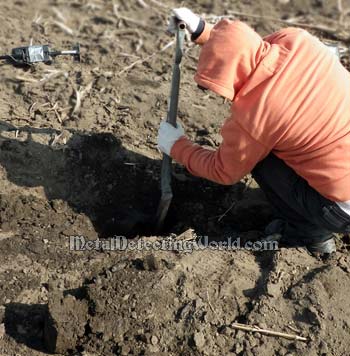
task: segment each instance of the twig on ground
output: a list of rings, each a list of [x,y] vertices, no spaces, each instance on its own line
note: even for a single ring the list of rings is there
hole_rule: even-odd
[[[79,90],[75,90],[76,101],[74,109],[73,108],[72,114],[75,114],[79,112],[81,107],[81,92]]]
[[[52,9],[56,16],[60,21],[64,23],[66,22],[66,18],[58,8],[54,7]]]
[[[51,103],[52,108],[48,111],[53,110],[59,122],[62,123],[62,119],[61,116],[58,111],[59,107],[58,106],[58,102],[56,102],[53,106]]]
[[[234,323],[230,325],[231,328],[248,332],[258,332],[258,333],[270,336],[274,336],[284,338],[290,340],[301,341],[305,342],[309,340],[307,338],[296,335],[285,333],[274,331],[272,330],[262,329],[256,326],[252,326],[244,324],[236,323]]]
[[[140,50],[143,46],[143,41],[140,37],[135,45],[135,52],[139,52]]]
[[[18,75],[15,78],[15,79],[23,82],[34,83],[38,83],[38,80],[24,76]]]
[[[174,45],[175,41],[174,40],[168,43],[164,46],[157,52],[151,54],[147,56],[136,61],[129,65],[124,68],[119,72],[116,74],[120,75],[128,71],[133,68],[139,64],[141,64],[151,59],[157,55],[158,54],[165,51],[166,50],[170,47]]]
[[[219,222],[234,208],[238,201],[236,200],[234,200],[230,206],[223,214],[218,217],[218,222]],[[248,190],[253,180],[251,177],[249,181],[246,185],[242,193],[243,194]]]
[[[116,55],[119,57],[131,57],[135,58],[140,59],[140,57],[136,55],[128,53],[121,52]]]
[[[191,241],[196,239],[196,235],[193,229],[190,228],[182,233],[180,235],[176,236],[176,240],[179,241]]]
[[[219,222],[234,208],[237,203],[237,202],[235,199],[230,206],[223,214],[219,216],[217,221]]]
[[[72,36],[74,35],[74,31],[69,27],[66,25],[67,19],[59,9],[55,7],[52,8],[52,9],[58,20],[59,21],[53,21],[53,24],[60,28],[62,30],[66,33]]]
[[[149,5],[142,0],[137,0],[137,3],[143,8],[149,8]]]
[[[49,96],[47,94],[46,96],[46,100],[47,98],[48,102],[42,105],[39,107],[48,106],[52,107],[48,109],[47,112],[54,111],[55,114],[59,122],[62,123],[62,118],[58,111],[58,110],[62,111],[59,107],[59,103],[57,101],[53,104]]]
[[[161,30],[157,27],[153,27],[142,21],[141,21],[131,18],[124,16],[119,13],[119,5],[115,4],[113,4],[113,12],[116,18],[123,21],[132,23],[142,27],[146,28],[155,32],[160,32]]]
[[[72,112],[72,114],[76,114],[80,112],[81,106],[81,102],[84,97],[87,93],[89,93],[92,88],[92,86],[93,82],[91,82],[84,88],[80,88],[79,90],[75,90],[76,99],[76,103],[74,108]]]
[[[162,16],[169,12],[171,9],[172,8],[168,6],[159,1],[155,0],[146,0],[153,5],[150,5],[146,4],[149,9],[151,7],[153,11],[157,13],[158,15],[162,15]],[[138,1],[142,1],[143,3],[143,0],[136,0]],[[154,5],[156,6],[151,6]]]
[[[42,18],[42,14],[41,16],[37,11],[33,20],[33,23],[38,24],[39,24]]]
[[[136,35],[140,36],[140,31],[137,29],[129,28],[131,29],[123,29],[117,30],[113,32],[113,35],[117,36],[127,34],[138,34]]]
[[[51,79],[63,74],[64,76],[66,73],[60,70],[51,69],[47,69],[45,75],[38,81],[41,82],[41,83],[49,81]]]
[[[103,104],[103,106],[108,113],[113,114],[113,111],[105,104]]]
[[[344,21],[344,11],[343,7],[342,0],[337,0],[337,7],[339,14],[339,21],[342,25]]]
[[[116,97],[112,97],[112,99],[118,106],[121,102],[121,99],[118,94]]]
[[[61,133],[57,135],[55,133],[55,136],[51,144],[51,146],[55,146],[61,138],[62,136],[63,138],[64,132],[61,132]],[[63,143],[66,144],[66,142]]]
[[[64,23],[57,21],[53,21],[52,23],[58,27],[66,33],[72,36],[74,35],[74,31],[66,25]]]
[[[206,291],[208,304],[210,308],[216,317],[217,319],[217,321],[219,321],[219,317],[216,311],[212,305],[210,301],[209,293],[207,289]]]
[[[35,102],[31,104],[29,108],[29,113],[30,117],[31,117],[34,111],[35,105],[36,107],[37,102]]]
[[[29,107],[29,112],[30,116],[34,111],[34,108],[37,109],[49,106],[52,104],[49,102],[47,102],[43,104],[37,105],[39,103],[35,102]]]
[[[84,8],[94,11],[99,10],[103,7],[102,6],[101,4],[92,3],[91,2],[87,3],[85,6],[84,4]]]
[[[296,328],[291,326],[292,325],[287,325],[288,328],[294,332],[298,333],[302,332]]]
[[[165,9],[170,9],[172,8],[168,6],[159,1],[155,0],[149,0],[150,3],[154,3],[153,4]]]
[[[140,26],[146,28],[155,32],[160,32],[161,30],[159,28],[151,26],[146,23],[129,17],[123,16],[119,16],[119,19],[123,20],[123,21],[132,23]]]
[[[10,238],[14,237],[15,236],[15,232],[11,231],[4,231],[6,232],[1,231],[0,234],[0,241]]]
[[[350,9],[344,9],[343,5],[343,1],[342,0],[338,0],[337,3],[337,7],[339,14],[339,23],[342,25],[346,24],[345,23],[345,17],[350,14]]]
[[[200,110],[207,110],[207,108],[205,106],[196,104],[192,104],[192,108],[193,107]]]

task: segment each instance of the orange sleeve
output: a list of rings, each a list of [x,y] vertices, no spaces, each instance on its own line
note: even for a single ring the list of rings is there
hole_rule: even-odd
[[[205,21],[205,26],[203,31],[199,37],[194,41],[196,44],[201,45],[205,44],[208,40],[210,36],[211,30],[213,29],[214,25],[209,24],[206,22]]]
[[[220,184],[229,185],[236,183],[246,175],[252,171],[256,164],[268,155],[271,149],[258,142],[232,118],[226,121],[221,132],[223,138],[223,142],[217,150],[206,149],[198,145],[193,143],[185,137],[180,138],[174,145],[171,151],[171,156],[178,162],[182,164],[188,169],[191,174],[213,181]]]

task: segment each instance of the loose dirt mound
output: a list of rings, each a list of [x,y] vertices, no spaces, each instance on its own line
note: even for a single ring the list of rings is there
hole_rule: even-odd
[[[88,241],[123,234],[135,241],[175,241],[187,238],[183,231],[193,231],[199,236],[207,235],[211,241],[223,240],[225,236],[239,235],[243,241],[256,239],[271,216],[271,210],[257,186],[249,177],[233,187],[222,187],[191,176],[176,165],[173,185],[175,194],[163,236],[154,236],[152,220],[159,201],[160,155],[156,147],[156,137],[160,119],[165,116],[170,83],[173,47],[168,44],[173,40],[163,32],[171,5],[170,1],[83,1],[39,0],[35,2],[19,0],[12,2],[1,1],[0,53],[8,53],[12,47],[33,43],[50,44],[58,49],[68,49],[78,41],[83,51],[81,65],[60,57],[52,66],[38,65],[27,70],[1,65],[0,98],[0,282],[0,355],[46,355],[51,352],[72,355],[345,355],[349,342],[349,237],[339,237],[337,255],[329,261],[316,260],[303,250],[281,250],[277,252],[227,251],[202,250],[191,253],[155,251],[70,251],[70,237],[83,235]],[[284,5],[282,1],[220,1],[200,0],[185,3],[196,11],[208,15],[228,15],[235,10],[263,35],[286,25],[270,18],[317,24],[316,34],[330,40],[337,38],[347,39],[346,17],[340,16],[336,1],[291,1]],[[192,81],[199,49],[187,43],[183,67],[179,116],[191,138],[200,144],[215,147],[220,143],[219,128],[230,107],[212,94],[199,92]],[[309,337],[305,343],[235,331],[231,326],[233,321]],[[321,31],[320,24],[329,26]]]

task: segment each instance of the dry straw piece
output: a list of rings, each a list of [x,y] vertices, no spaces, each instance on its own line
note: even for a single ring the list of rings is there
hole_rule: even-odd
[[[256,326],[252,326],[244,324],[236,323],[234,323],[230,325],[231,328],[248,332],[252,332],[259,333],[264,335],[273,336],[284,338],[290,340],[301,341],[305,342],[309,340],[308,339],[304,337],[297,335],[285,333],[275,331],[266,329],[262,329]]]

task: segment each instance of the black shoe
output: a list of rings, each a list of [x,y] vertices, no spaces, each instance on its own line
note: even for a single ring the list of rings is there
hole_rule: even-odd
[[[315,254],[331,254],[335,252],[336,252],[336,246],[335,241],[333,237],[332,237],[328,239],[328,240],[320,242],[314,242],[306,245],[306,247],[310,253]]]
[[[335,241],[333,235],[329,235],[324,237],[319,238],[318,241],[314,241],[310,242],[306,239],[296,238],[292,238],[284,233],[287,225],[285,221],[280,219],[275,219],[265,227],[265,236],[264,241],[278,241],[281,246],[290,247],[306,247],[309,252],[315,255],[318,254],[331,254],[336,252],[336,248]]]
[[[280,219],[274,219],[265,227],[264,234],[267,236],[272,235],[279,234],[283,235],[286,225],[286,223],[284,220]]]

